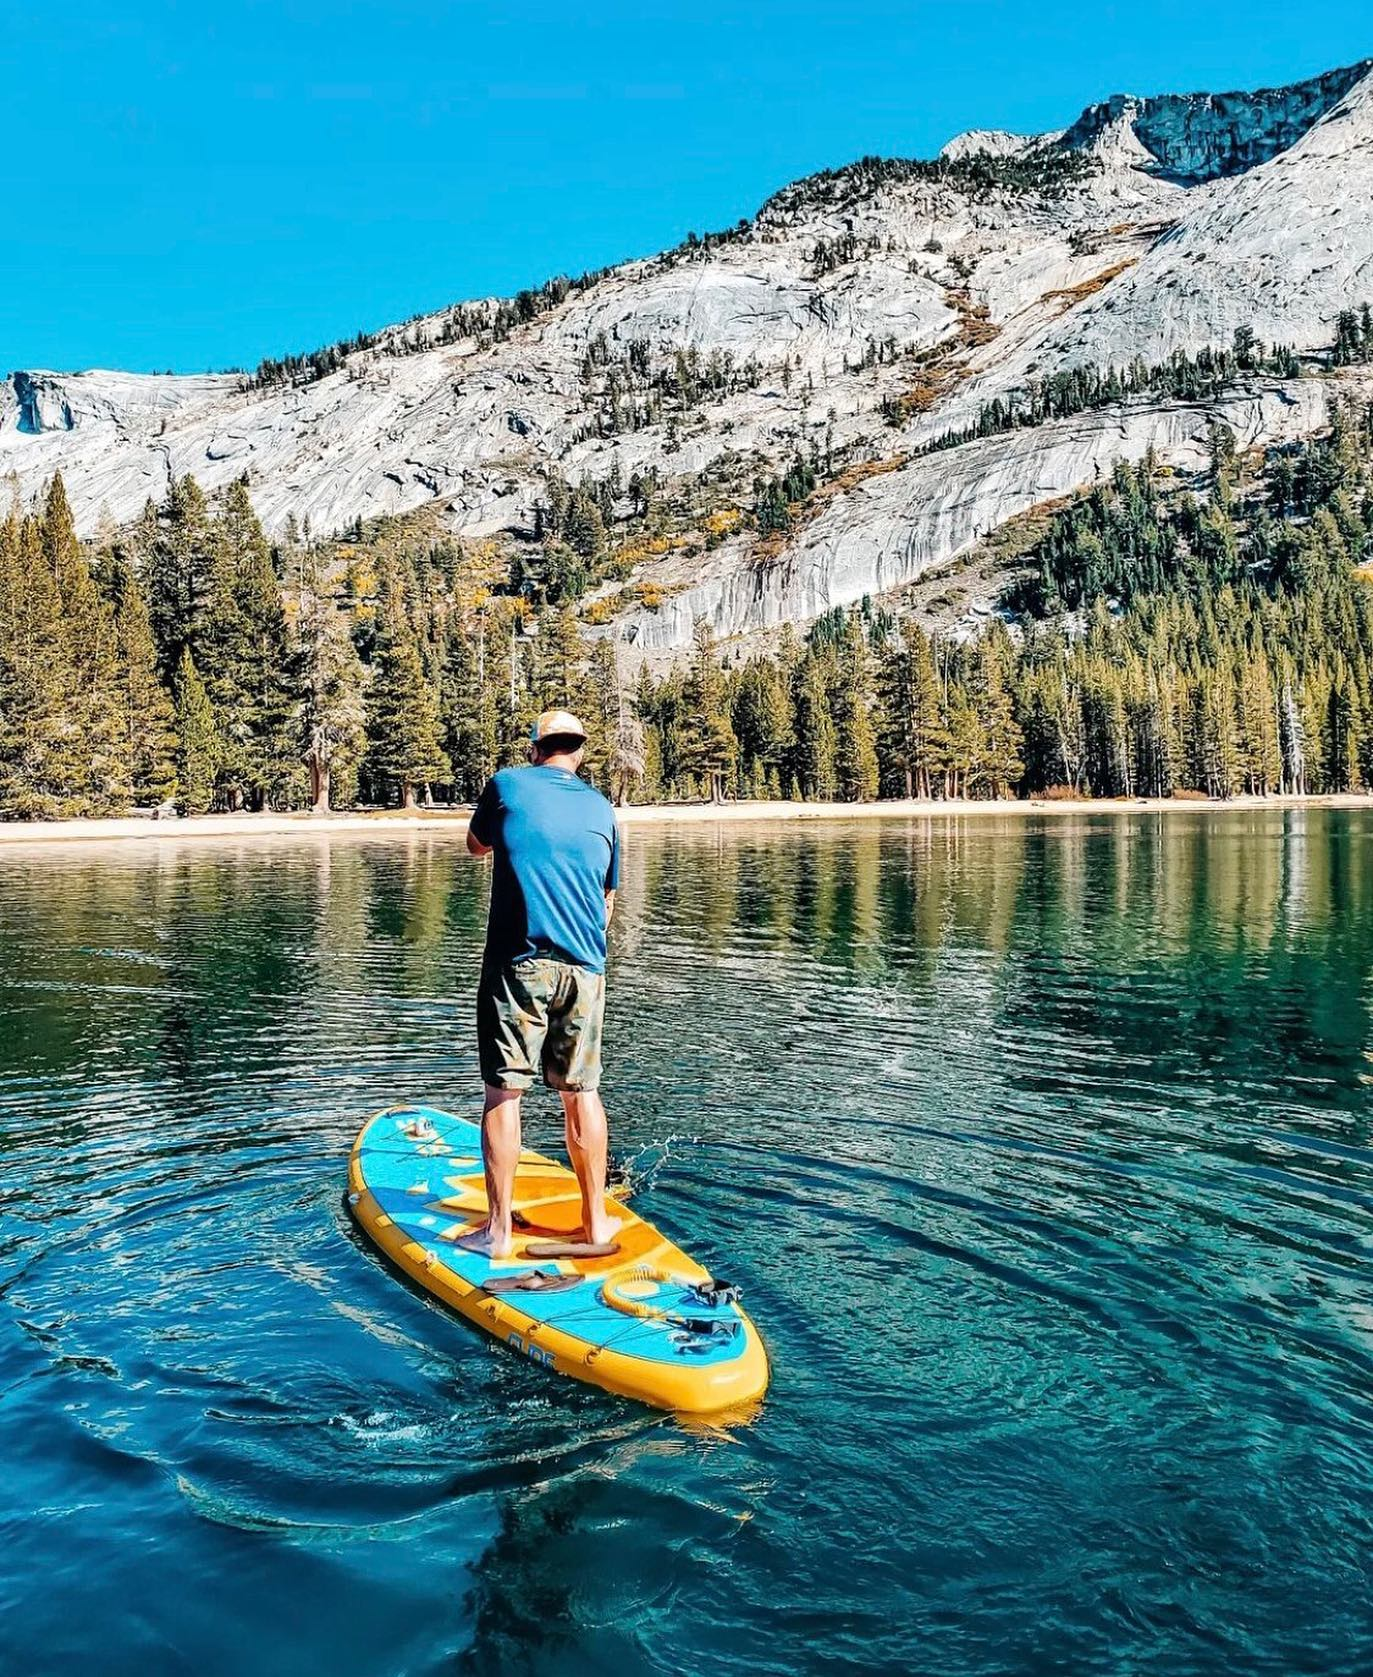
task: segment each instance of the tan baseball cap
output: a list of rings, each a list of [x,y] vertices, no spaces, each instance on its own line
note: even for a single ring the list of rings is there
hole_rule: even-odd
[[[537,743],[553,737],[575,737],[585,741],[587,733],[583,723],[571,712],[561,709],[549,709],[540,714],[531,731],[531,739]]]

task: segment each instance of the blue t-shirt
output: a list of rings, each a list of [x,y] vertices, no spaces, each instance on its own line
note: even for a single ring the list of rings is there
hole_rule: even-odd
[[[546,765],[502,769],[486,784],[473,814],[469,828],[478,842],[493,848],[493,873],[485,958],[488,965],[506,965],[540,956],[570,963],[598,973],[604,971],[606,957],[605,892],[619,887],[619,839],[612,806],[605,797],[569,770]]]

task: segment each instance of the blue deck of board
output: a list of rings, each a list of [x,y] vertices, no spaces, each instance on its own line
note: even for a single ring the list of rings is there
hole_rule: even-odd
[[[469,1120],[426,1106],[414,1106],[378,1114],[364,1131],[360,1151],[361,1175],[380,1207],[395,1225],[451,1271],[476,1287],[494,1275],[511,1274],[530,1267],[557,1268],[557,1261],[525,1259],[493,1261],[439,1236],[462,1216],[438,1204],[449,1193],[448,1178],[480,1169],[478,1126]],[[730,1337],[687,1333],[667,1323],[630,1316],[601,1301],[601,1281],[592,1278],[566,1292],[504,1294],[501,1301],[537,1323],[554,1326],[593,1345],[649,1361],[712,1366],[736,1360],[745,1350],[746,1337],[741,1328]],[[740,1321],[732,1305],[711,1308],[685,1292],[668,1289],[652,1302],[701,1320]],[[441,1144],[412,1140],[404,1131],[418,1120],[428,1120]],[[415,1193],[416,1186],[428,1183],[429,1193]]]

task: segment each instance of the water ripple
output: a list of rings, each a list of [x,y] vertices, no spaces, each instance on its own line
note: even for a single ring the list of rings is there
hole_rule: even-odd
[[[0,1420],[9,1468],[0,1497],[0,1596],[8,1646],[29,1670],[240,1672],[247,1648],[267,1671],[355,1673],[682,1671],[1186,1674],[1364,1674],[1373,1663],[1373,1318],[1365,1279],[1373,1225],[1373,819],[1347,811],[630,832],[609,994],[610,1092],[620,1177],[646,1214],[744,1287],[774,1356],[774,1388],[752,1424],[686,1426],[534,1371],[396,1280],[357,1237],[340,1204],[346,1147],[369,1110],[412,1098],[470,1111],[479,1086],[470,1028],[485,876],[446,836],[0,852]],[[530,1141],[557,1147],[556,1110],[543,1093],[531,1099]]]

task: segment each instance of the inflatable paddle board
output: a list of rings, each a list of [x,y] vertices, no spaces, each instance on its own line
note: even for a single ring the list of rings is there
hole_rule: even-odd
[[[485,1219],[487,1205],[478,1124],[426,1106],[385,1109],[363,1127],[351,1151],[348,1204],[358,1225],[391,1261],[426,1291],[531,1360],[549,1369],[656,1406],[694,1415],[716,1413],[760,1398],[768,1383],[768,1361],[756,1328],[737,1303],[737,1290],[719,1282],[620,1201],[610,1201],[621,1222],[612,1256],[549,1256],[543,1249],[578,1243],[581,1221],[580,1191],[571,1169],[532,1152],[521,1154],[515,1194],[515,1251],[510,1259],[493,1260],[454,1244]]]

